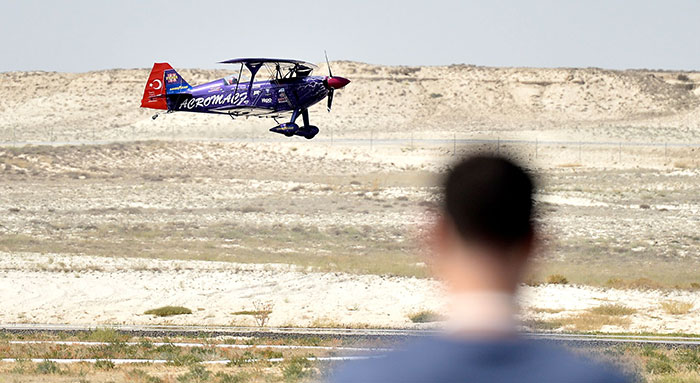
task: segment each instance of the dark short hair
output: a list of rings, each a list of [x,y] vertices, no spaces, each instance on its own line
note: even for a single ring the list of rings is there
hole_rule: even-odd
[[[506,247],[517,243],[530,237],[533,231],[533,195],[535,186],[532,178],[527,171],[508,158],[497,155],[476,155],[463,158],[449,171],[444,181],[443,211],[454,224],[459,234],[466,240],[486,241],[491,244]]]

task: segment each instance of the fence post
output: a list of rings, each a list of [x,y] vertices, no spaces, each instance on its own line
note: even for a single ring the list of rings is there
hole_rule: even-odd
[[[579,141],[578,150],[579,148],[578,153],[578,161],[580,165],[581,162],[581,145],[582,145]]]
[[[618,163],[621,163],[621,142],[619,142],[618,159]]]

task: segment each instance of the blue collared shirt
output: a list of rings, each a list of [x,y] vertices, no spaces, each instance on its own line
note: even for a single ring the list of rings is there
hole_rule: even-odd
[[[331,376],[331,383],[363,383],[380,382],[385,383],[398,382],[407,383],[476,382],[497,382],[540,383],[547,382],[596,383],[600,382],[613,383],[633,381],[611,367],[572,354],[568,351],[542,341],[520,339],[478,340],[451,339],[444,337],[430,337],[406,345],[399,351],[392,352],[383,357],[360,361],[346,362]]]

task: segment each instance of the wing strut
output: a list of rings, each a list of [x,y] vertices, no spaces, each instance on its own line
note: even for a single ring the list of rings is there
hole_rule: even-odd
[[[234,93],[235,94],[237,94],[238,86],[239,85],[242,72],[243,64],[241,64],[238,77],[237,80],[236,87]]]

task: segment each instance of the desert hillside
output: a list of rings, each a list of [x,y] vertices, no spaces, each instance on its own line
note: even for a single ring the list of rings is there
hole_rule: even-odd
[[[353,62],[333,62],[334,73],[350,78],[353,82],[337,94],[333,112],[328,115],[322,102],[312,109],[312,122],[323,130],[321,137],[333,131],[336,136],[380,135],[438,137],[459,134],[463,136],[579,140],[608,140],[697,142],[700,135],[700,73],[660,72],[636,70],[616,71],[593,68],[579,69],[492,68],[463,65],[428,67],[380,66]],[[150,120],[153,111],[138,107],[149,69],[116,69],[84,73],[18,72],[0,73],[0,141],[58,141],[169,138],[212,138],[248,136],[267,137],[267,129],[275,124],[268,118],[232,121],[227,117],[179,113]],[[232,70],[177,69],[193,85],[228,75]],[[315,74],[326,74],[327,70],[324,63]]]

